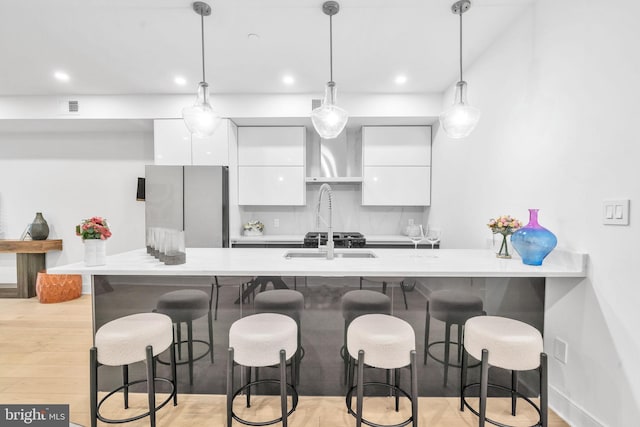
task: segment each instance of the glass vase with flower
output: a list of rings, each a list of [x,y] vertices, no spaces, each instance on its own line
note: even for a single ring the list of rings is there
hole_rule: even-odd
[[[502,237],[502,243],[496,256],[499,258],[511,259],[508,246],[507,236],[511,235],[522,226],[522,223],[509,215],[503,215],[496,218],[491,218],[487,225],[494,235],[499,233]]]

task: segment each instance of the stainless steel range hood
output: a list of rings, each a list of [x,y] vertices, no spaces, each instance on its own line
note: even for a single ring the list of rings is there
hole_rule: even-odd
[[[347,127],[336,139],[322,139],[312,127],[307,132],[308,149],[307,154],[307,182],[362,182],[361,159],[361,149],[358,140],[358,129]],[[320,105],[320,100],[313,100],[312,107],[315,108]]]

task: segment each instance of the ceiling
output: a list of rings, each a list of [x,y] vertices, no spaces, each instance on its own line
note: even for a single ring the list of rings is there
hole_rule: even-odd
[[[0,95],[119,94],[194,93],[201,76],[200,39],[200,17],[193,11],[190,0],[1,0],[0,5]],[[329,78],[329,19],[321,10],[323,0],[209,0],[213,15],[205,17],[206,75],[213,93],[319,93]],[[342,0],[340,13],[333,18],[334,40],[334,78],[341,92],[407,93],[441,92],[458,78],[458,17],[449,11],[453,0]],[[474,0],[470,11],[463,16],[465,66],[484,52],[533,0]],[[62,70],[70,75],[69,82],[56,81],[52,73]],[[408,81],[401,86],[393,82],[397,74],[404,74]],[[281,80],[286,73],[294,76],[295,83],[287,86]],[[186,85],[178,86],[173,80],[178,74],[186,79]],[[249,33],[257,34],[259,38],[248,38]]]

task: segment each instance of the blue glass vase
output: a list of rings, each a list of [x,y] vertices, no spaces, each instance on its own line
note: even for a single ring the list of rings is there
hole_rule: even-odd
[[[529,209],[530,215],[529,223],[524,227],[516,231],[511,237],[511,241],[513,246],[521,257],[524,264],[537,266],[542,265],[543,260],[555,247],[557,243],[557,238],[552,232],[539,225],[538,220],[538,209]]]

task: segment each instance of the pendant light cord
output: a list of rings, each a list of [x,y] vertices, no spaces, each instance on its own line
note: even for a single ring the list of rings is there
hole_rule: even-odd
[[[200,16],[201,14],[201,42],[202,64],[202,82],[206,82],[205,75],[205,57],[204,36],[204,15],[201,11]]]
[[[333,47],[332,40],[332,15],[330,15],[330,63],[330,81],[333,82],[333,63],[332,58],[333,54],[332,51]]]
[[[459,28],[459,55],[460,77],[460,81],[463,81],[463,73],[462,52],[462,16],[463,12],[462,10],[462,6],[460,7],[459,16],[460,21]]]

